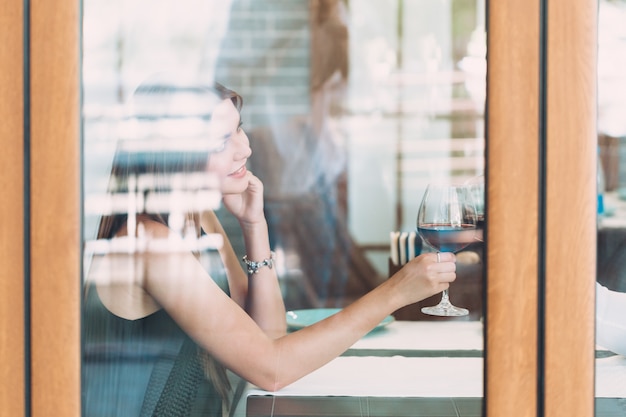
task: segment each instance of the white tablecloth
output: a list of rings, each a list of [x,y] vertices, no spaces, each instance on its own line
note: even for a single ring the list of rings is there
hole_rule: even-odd
[[[621,355],[613,356],[596,359],[596,386],[596,398],[626,398],[626,357]]]
[[[245,417],[246,397],[253,395],[297,396],[333,396],[388,397],[479,398],[483,396],[483,357],[476,357],[341,356],[278,392],[270,393],[249,384],[235,410],[234,416]],[[423,350],[427,351],[446,350],[482,350],[483,343],[482,324],[478,322],[409,322],[397,321],[378,332],[371,333],[353,345],[351,349]],[[626,397],[626,357],[618,355],[596,359],[596,398]]]
[[[483,358],[411,358],[398,356],[392,357],[371,357],[340,357],[274,394],[281,396],[352,396],[375,397],[482,397]],[[268,392],[251,387],[246,395],[267,395]]]
[[[483,326],[480,321],[394,321],[382,329],[370,333],[354,344],[352,349],[387,349],[410,350],[483,350]]]

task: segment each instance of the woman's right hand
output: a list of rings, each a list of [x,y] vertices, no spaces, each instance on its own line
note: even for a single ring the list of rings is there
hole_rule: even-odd
[[[224,205],[238,220],[243,225],[250,225],[261,222],[265,222],[265,218],[263,208],[263,185],[259,178],[258,178],[248,171],[246,177],[248,180],[248,185],[245,190],[238,194],[227,194],[223,196],[223,201]]]
[[[439,252],[439,261],[436,253],[430,253],[422,254],[406,264],[388,280],[398,297],[399,308],[417,302],[448,289],[451,282],[456,279],[456,258],[454,254],[450,252]]]

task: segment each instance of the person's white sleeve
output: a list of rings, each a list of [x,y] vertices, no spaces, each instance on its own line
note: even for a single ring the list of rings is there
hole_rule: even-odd
[[[596,344],[618,354],[626,355],[626,293],[612,291],[596,282]]]

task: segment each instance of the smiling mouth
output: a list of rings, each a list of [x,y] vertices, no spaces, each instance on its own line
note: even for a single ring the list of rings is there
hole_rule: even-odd
[[[240,174],[245,171],[246,167],[245,164],[238,169],[230,174],[228,175],[231,176],[236,176]]]

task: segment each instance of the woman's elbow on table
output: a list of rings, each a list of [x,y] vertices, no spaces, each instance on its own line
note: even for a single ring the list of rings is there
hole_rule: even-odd
[[[317,365],[310,363],[300,355],[295,355],[290,359],[282,356],[277,359],[276,357],[264,359],[253,364],[251,362],[246,369],[248,375],[240,375],[249,382],[259,388],[269,392],[277,392],[292,384],[313,371],[322,364]]]
[[[253,378],[249,381],[256,386],[261,389],[270,392],[276,392],[281,390],[296,381],[288,381],[279,379],[276,375],[264,374],[263,375],[259,375]]]

